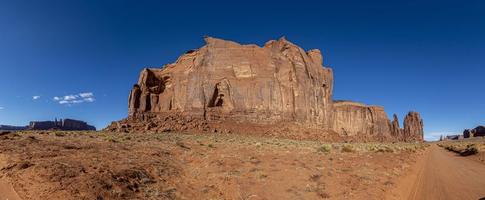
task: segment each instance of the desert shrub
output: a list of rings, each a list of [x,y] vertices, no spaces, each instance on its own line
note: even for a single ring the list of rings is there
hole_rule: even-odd
[[[413,145],[414,146],[407,147],[406,150],[411,152],[415,152],[419,149],[421,149],[421,146],[417,146]]]
[[[394,152],[394,149],[391,147],[386,145],[382,145],[378,148],[377,152],[385,152],[390,153]]]
[[[184,149],[192,149],[186,145],[186,144],[181,141],[176,141],[176,145]]]
[[[374,152],[378,150],[377,146],[374,144],[370,144],[366,146],[367,151],[372,152]]]
[[[55,132],[55,136],[61,137],[65,136],[65,133],[63,132]]]
[[[255,145],[257,147],[261,147],[262,145],[262,143],[260,142],[256,142]]]
[[[459,152],[461,156],[467,156],[477,154],[479,152],[478,148],[474,145],[467,145],[467,147],[463,150]]]
[[[355,152],[355,148],[351,145],[350,144],[347,144],[343,145],[343,146],[341,150],[343,152]]]
[[[447,149],[447,150],[459,153],[461,152],[461,148],[459,146],[449,145],[450,146],[446,146],[445,149]]]
[[[106,138],[105,139],[110,142],[116,143],[119,142],[115,137],[111,136],[106,136]]]
[[[332,146],[328,144],[324,144],[317,148],[317,151],[323,153],[329,153],[331,151],[332,147]]]

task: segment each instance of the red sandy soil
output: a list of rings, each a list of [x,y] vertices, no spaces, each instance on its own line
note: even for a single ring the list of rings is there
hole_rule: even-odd
[[[323,150],[320,142],[215,134],[194,135],[170,133],[160,134],[121,134],[97,132],[19,132],[0,136],[0,194],[0,199],[15,199],[15,195],[23,199],[215,199],[384,199],[387,193],[395,187],[398,179],[417,159],[424,151],[422,146],[406,144],[387,144],[386,148],[379,150],[379,144],[335,144],[326,147],[331,147],[330,152]]]
[[[419,200],[423,199],[458,200],[476,200],[485,198],[485,163],[481,162],[482,153],[476,155],[465,157],[453,152],[448,151],[443,148],[433,145],[426,152],[403,178],[399,182],[396,187],[388,197],[388,199],[400,199]]]

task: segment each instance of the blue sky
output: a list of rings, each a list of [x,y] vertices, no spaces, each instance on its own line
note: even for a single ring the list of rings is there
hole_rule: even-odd
[[[334,98],[354,100],[370,104],[383,105],[390,116],[396,112],[401,119],[410,110],[419,111],[424,119],[426,139],[442,133],[453,133],[485,123],[485,1],[297,1],[290,3],[279,1],[243,1],[239,3],[199,2],[166,3],[162,1],[103,1],[99,0],[59,1],[6,1],[0,0],[0,124],[24,125],[31,120],[45,120],[57,117],[82,119],[100,128],[127,115],[127,101],[129,90],[143,67],[155,67],[172,62],[185,51],[202,46],[205,35],[247,43],[264,44],[267,40],[276,39],[282,36],[306,49],[319,48],[324,55],[325,65],[333,67],[335,78]]]

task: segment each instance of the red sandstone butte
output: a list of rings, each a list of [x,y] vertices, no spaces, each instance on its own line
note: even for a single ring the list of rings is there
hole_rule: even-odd
[[[423,123],[418,113],[410,112],[406,118],[402,130],[396,116],[392,124],[383,107],[366,105],[348,101],[334,101],[332,97],[333,89],[333,73],[331,68],[323,65],[323,56],[318,49],[306,51],[283,38],[269,41],[262,47],[253,44],[243,45],[230,41],[209,37],[205,37],[206,44],[201,48],[189,51],[179,57],[175,63],[167,64],[160,68],[149,68],[143,69],[129,96],[128,110],[129,114],[128,118],[112,124],[105,129],[113,131],[135,132],[192,131],[228,132],[247,134],[256,134],[281,137],[329,140],[378,141],[422,141]]]

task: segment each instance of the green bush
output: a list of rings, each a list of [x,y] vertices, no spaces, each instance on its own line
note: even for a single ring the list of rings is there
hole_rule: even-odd
[[[381,147],[380,145],[377,151],[377,152],[381,152],[386,153],[384,152],[390,153],[394,152],[394,149],[386,145],[382,145]]]
[[[372,152],[378,151],[378,148],[375,146],[377,145],[371,144],[367,146],[367,151]]]
[[[478,148],[474,145],[468,145],[467,148],[459,152],[461,156],[467,156],[477,154],[479,152]]]
[[[328,144],[324,144],[317,148],[317,151],[323,153],[329,153],[331,151],[332,147],[332,146]]]
[[[105,139],[110,142],[117,143],[119,142],[115,137],[111,136],[106,136]]]
[[[63,132],[55,132],[55,136],[61,137],[65,136],[65,133]]]
[[[355,152],[355,150],[353,146],[349,144],[345,144],[345,146],[344,144],[341,151],[344,152]]]

